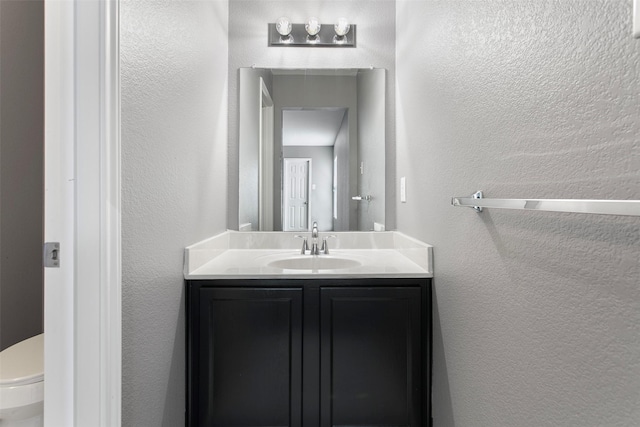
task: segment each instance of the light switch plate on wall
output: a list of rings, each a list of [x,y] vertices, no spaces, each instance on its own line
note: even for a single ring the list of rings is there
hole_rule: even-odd
[[[633,9],[633,34],[635,38],[640,38],[640,0],[634,0]]]

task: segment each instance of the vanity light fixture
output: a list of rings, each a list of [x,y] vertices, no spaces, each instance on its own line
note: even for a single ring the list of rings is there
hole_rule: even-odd
[[[321,27],[320,21],[315,17],[310,17],[307,21],[305,25],[305,29],[308,35],[307,38],[307,43],[314,44],[318,43],[320,39],[319,40],[318,34],[320,33]]]
[[[281,17],[276,20],[275,27],[276,30],[280,36],[281,43],[287,44],[292,43],[293,39],[291,35],[292,25],[288,17]]]
[[[334,42],[338,44],[343,44],[346,40],[345,36],[349,33],[350,27],[349,21],[345,18],[341,17],[334,26],[334,30],[336,34],[334,38]]]
[[[268,45],[284,47],[286,46],[299,47],[356,47],[356,26],[350,24],[347,18],[340,17],[333,26],[322,26],[319,19],[315,17],[308,18],[307,22],[303,24],[297,24],[293,23],[286,17],[279,17],[274,24],[268,24]]]

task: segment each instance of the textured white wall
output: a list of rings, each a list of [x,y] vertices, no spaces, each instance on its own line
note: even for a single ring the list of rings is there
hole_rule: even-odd
[[[640,218],[490,210],[480,213],[450,206],[450,198],[484,190],[489,197],[640,199],[640,41],[631,37],[631,1],[577,0],[555,1],[397,1],[397,141],[398,177],[407,176],[407,204],[398,204],[398,229],[435,245],[434,426],[522,426],[640,426]]]
[[[43,226],[44,74],[44,2],[39,1],[0,1],[0,181],[0,350],[42,332],[43,328],[43,279],[42,258]]]
[[[122,120],[122,140],[123,350],[123,426],[159,426],[174,427],[184,424],[185,398],[185,345],[184,286],[182,272],[184,247],[224,230],[226,221],[227,73],[227,30],[228,2],[224,0],[195,1],[181,0],[121,0]]]
[[[387,69],[387,121],[386,125],[387,211],[386,217],[390,228],[395,227],[395,194],[393,185],[395,176],[395,129],[394,125],[395,107],[394,101],[395,61],[395,0],[230,0],[229,17],[229,157],[228,226],[233,229],[238,228],[238,153],[238,68],[254,66],[272,68],[364,68],[372,66]],[[322,23],[332,23],[343,15],[357,26],[357,47],[340,49],[326,48],[283,48],[267,46],[267,25],[281,16],[288,16],[293,22],[301,23],[311,16],[317,16]]]

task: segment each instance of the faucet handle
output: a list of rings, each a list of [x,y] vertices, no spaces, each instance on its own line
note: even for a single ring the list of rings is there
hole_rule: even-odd
[[[328,235],[323,237],[323,241],[321,250],[323,253],[328,255],[329,254],[328,239],[330,238],[334,238],[337,236],[335,235]]]
[[[303,239],[302,249],[301,250],[301,254],[303,255],[309,250],[307,240],[307,236],[300,235],[296,235],[293,237]]]

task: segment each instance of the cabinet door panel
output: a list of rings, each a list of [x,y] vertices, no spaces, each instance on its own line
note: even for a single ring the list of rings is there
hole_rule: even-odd
[[[200,343],[198,385],[198,426],[270,426],[300,426],[301,361],[302,289],[230,288],[206,288],[200,290]]]
[[[321,426],[420,426],[421,377],[421,292],[419,288],[321,288]]]

